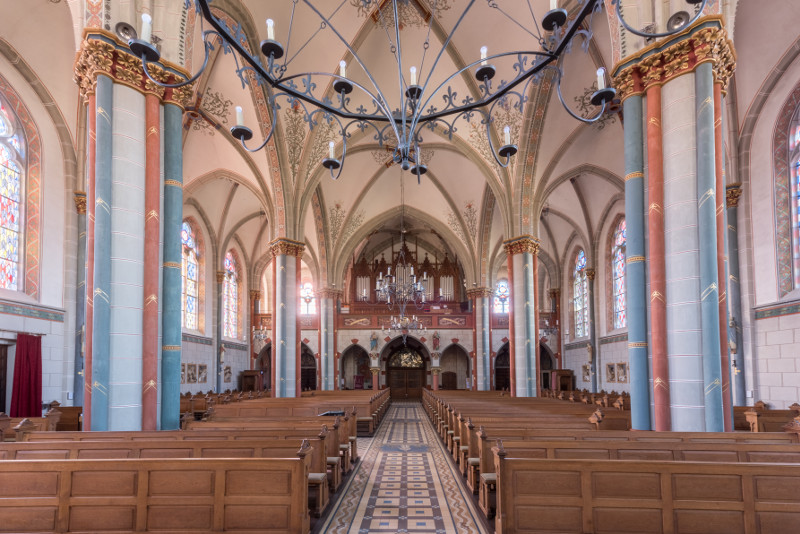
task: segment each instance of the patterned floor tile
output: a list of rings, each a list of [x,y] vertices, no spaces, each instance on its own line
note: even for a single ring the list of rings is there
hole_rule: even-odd
[[[450,460],[418,403],[395,402],[372,440],[359,439],[358,447],[361,461],[343,489],[339,498],[318,532],[341,533],[402,532],[419,534],[482,533],[486,531],[470,498],[459,479],[461,475]]]

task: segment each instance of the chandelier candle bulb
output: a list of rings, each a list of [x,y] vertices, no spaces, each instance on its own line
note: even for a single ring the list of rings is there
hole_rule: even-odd
[[[605,70],[602,66],[601,68],[597,69],[597,85],[598,91],[601,90],[605,89]]]
[[[482,59],[481,65],[487,65],[488,63],[486,59],[487,57],[488,48],[486,46],[482,46],[480,50],[481,56],[481,61]]]
[[[415,66],[411,66],[410,69],[410,85],[416,85],[417,83],[417,70]]]
[[[241,106],[236,106],[235,111],[236,109],[236,125],[238,126],[242,126],[244,122],[243,119],[243,110]]]
[[[152,19],[150,15],[144,12],[141,16],[142,23],[141,32],[141,40],[149,43],[151,41],[152,29]]]
[[[346,62],[342,59],[339,64],[339,73],[341,77],[346,77]]]
[[[557,9],[558,5],[558,0],[550,0],[550,9],[551,11]]]
[[[335,159],[335,145],[334,141],[329,141],[329,158],[331,159]]]
[[[506,125],[503,130],[504,136],[504,144],[506,145],[510,145],[511,143],[510,126]]]
[[[271,19],[266,19],[267,31],[267,37],[270,41],[275,39],[274,32],[274,21]]]

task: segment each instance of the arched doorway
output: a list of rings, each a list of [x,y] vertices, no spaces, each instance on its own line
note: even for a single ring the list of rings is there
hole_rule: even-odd
[[[371,376],[369,358],[368,354],[364,348],[358,345],[354,345],[345,350],[341,358],[341,371],[340,376],[343,382],[342,389],[368,389],[372,387],[371,382],[372,378]]]
[[[495,390],[508,390],[510,387],[510,363],[509,344],[505,343],[499,350],[495,359]]]
[[[260,371],[260,384],[257,386],[262,390],[271,390],[271,344],[267,344],[260,351],[255,363],[255,369]]]
[[[461,347],[457,345],[450,345],[444,350],[440,361],[441,375],[440,389],[447,390],[463,389],[467,386],[467,382],[470,375],[470,361],[466,351]]]
[[[392,399],[421,399],[423,388],[425,384],[425,361],[422,355],[415,349],[408,346],[403,346],[391,353],[387,360],[387,379],[391,392]]]
[[[310,349],[304,344],[302,345],[301,360],[301,391],[316,390],[317,388],[317,364],[316,359]]]
[[[539,362],[540,378],[540,390],[547,390],[551,389],[552,380],[551,376],[553,371],[556,367],[554,355],[548,346],[544,343],[540,342],[539,346],[540,350]]]

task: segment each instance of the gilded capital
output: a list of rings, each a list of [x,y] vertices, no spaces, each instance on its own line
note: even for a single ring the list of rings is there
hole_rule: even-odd
[[[593,268],[587,268],[586,271],[586,275],[589,280],[594,280],[596,275],[596,270]]]
[[[280,255],[286,255],[298,258],[302,258],[305,246],[305,244],[301,242],[295,241],[285,238],[278,238],[271,242],[268,246],[273,257],[276,257]]]
[[[315,292],[319,298],[337,300],[342,295],[342,291],[338,289],[334,288],[323,288]]]
[[[492,297],[494,293],[492,289],[487,287],[476,288],[470,289],[466,291],[467,297],[471,299],[480,298],[487,298]]]
[[[74,191],[74,200],[77,212],[80,214],[86,214],[86,203],[87,201],[86,196],[86,192],[80,191]]]
[[[523,235],[504,241],[504,246],[506,253],[510,256],[525,253],[530,253],[534,255],[538,255],[539,247],[539,240],[533,236],[527,235]]]
[[[250,290],[250,297],[251,301],[258,300],[262,299],[261,298],[261,291],[259,290]]]
[[[222,284],[224,282],[225,276],[226,273],[223,271],[217,271],[216,274],[217,283],[220,284]]]
[[[738,203],[742,193],[741,183],[735,183],[726,185],[726,207],[730,208],[734,207],[738,207]]]

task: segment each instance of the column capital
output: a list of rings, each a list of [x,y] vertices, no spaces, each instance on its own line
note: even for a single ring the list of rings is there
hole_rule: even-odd
[[[115,83],[125,85],[145,94],[153,94],[166,103],[172,103],[183,109],[191,102],[194,84],[176,88],[165,88],[153,82],[144,73],[141,59],[133,55],[126,43],[122,42],[114,33],[96,28],[85,28],[83,38],[74,66],[74,79],[78,85],[82,97],[94,92],[97,76],[101,74],[112,78]],[[189,78],[189,73],[179,66],[165,60],[161,60],[157,63],[148,63],[148,71],[152,77],[160,82],[172,84],[183,82]]]
[[[379,367],[370,367],[370,371],[374,377],[375,376],[378,375],[378,374],[381,370],[381,368]]]
[[[299,259],[302,258],[305,247],[304,243],[284,238],[278,238],[269,243],[269,248],[273,258],[282,255],[294,256]]]
[[[491,288],[485,287],[481,287],[477,288],[468,289],[466,292],[467,297],[471,299],[480,298],[488,298],[493,296],[494,292]]]
[[[540,240],[530,235],[522,235],[517,237],[504,241],[503,245],[506,252],[509,256],[524,253],[530,253],[534,255],[538,255]]]
[[[561,289],[559,288],[550,288],[548,291],[550,298],[554,298],[558,299],[559,298],[561,293]]]
[[[587,268],[586,271],[586,275],[589,280],[594,280],[596,276],[596,270],[593,268]]]
[[[734,183],[726,185],[726,208],[733,208],[738,207],[738,203],[742,193],[741,183]]]
[[[253,300],[260,300],[261,298],[261,291],[259,290],[250,290],[250,299]]]
[[[441,368],[439,367],[431,367],[431,373],[434,375],[439,375],[441,372]]]
[[[715,83],[720,83],[724,92],[735,69],[736,57],[733,43],[729,38],[721,15],[713,15],[700,18],[690,27],[673,36],[661,40],[624,59],[613,68],[614,86],[623,101],[630,96],[641,94],[651,86],[662,85],[677,77],[694,71],[698,65],[707,62],[712,63]]]
[[[74,191],[74,200],[77,212],[80,214],[86,214],[86,192],[82,191]]]
[[[320,298],[331,299],[336,300],[342,295],[343,291],[335,288],[322,288],[316,291],[316,295]]]
[[[216,279],[218,284],[222,284],[224,282],[225,276],[225,271],[217,271],[216,274]]]

